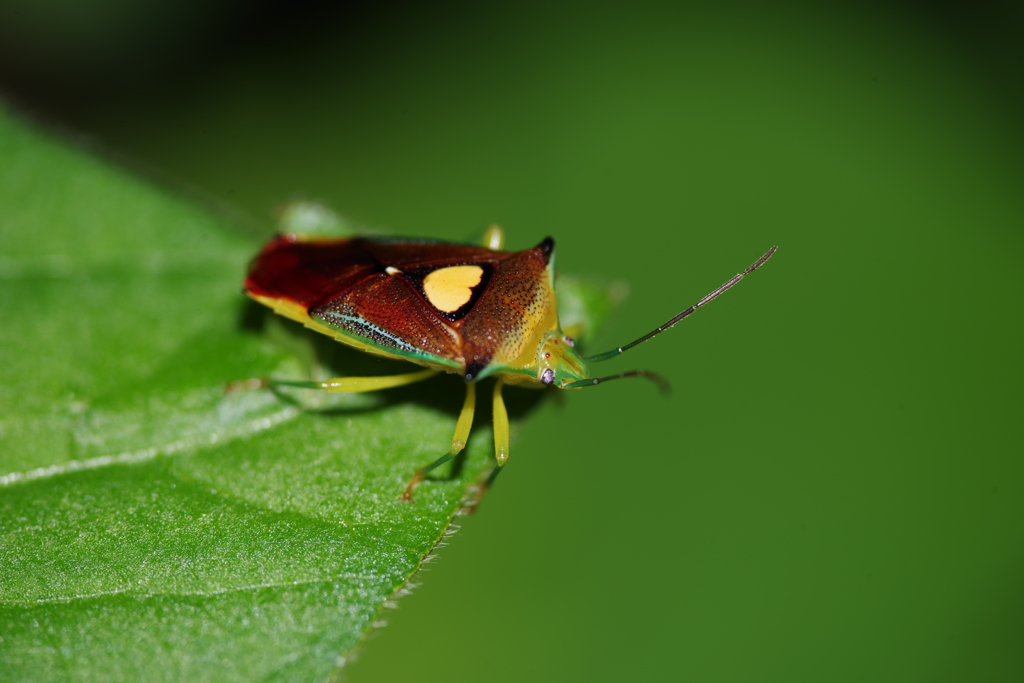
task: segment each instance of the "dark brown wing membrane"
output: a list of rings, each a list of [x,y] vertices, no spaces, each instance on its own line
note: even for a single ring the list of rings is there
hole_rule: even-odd
[[[245,286],[247,291],[263,296],[293,301],[309,308],[326,302],[352,289],[372,276],[384,274],[389,266],[398,270],[436,268],[460,264],[489,263],[506,258],[511,254],[470,245],[391,239],[358,239],[301,241],[289,234],[272,240],[252,264]]]

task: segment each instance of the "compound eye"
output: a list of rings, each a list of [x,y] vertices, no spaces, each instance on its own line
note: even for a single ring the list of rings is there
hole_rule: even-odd
[[[575,346],[575,342],[573,338],[567,335],[563,336],[563,341],[568,345],[572,347]]]
[[[550,385],[554,382],[555,378],[555,373],[553,369],[548,368],[543,371],[540,380],[542,384],[546,385]]]

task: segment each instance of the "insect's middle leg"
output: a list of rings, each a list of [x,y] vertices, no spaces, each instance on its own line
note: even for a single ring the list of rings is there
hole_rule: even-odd
[[[446,462],[463,450],[467,442],[474,416],[476,399],[475,384],[467,383],[466,397],[458,419],[450,451],[433,462],[417,471],[400,497],[411,502],[413,490],[417,484],[421,482],[428,473]]]

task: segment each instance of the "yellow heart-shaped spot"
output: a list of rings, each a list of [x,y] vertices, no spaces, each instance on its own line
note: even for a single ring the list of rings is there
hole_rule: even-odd
[[[469,302],[472,297],[474,287],[480,283],[484,271],[480,266],[472,265],[464,265],[441,268],[431,272],[423,279],[423,288],[426,295],[431,304],[440,311],[447,313],[453,313]]]

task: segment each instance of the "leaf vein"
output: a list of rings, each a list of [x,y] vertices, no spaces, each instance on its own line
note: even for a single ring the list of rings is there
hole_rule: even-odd
[[[20,472],[13,472],[0,476],[0,486],[9,486],[17,483],[47,478],[78,471],[96,469],[113,465],[134,464],[148,461],[162,455],[171,455],[205,445],[220,443],[224,435],[215,433],[177,441],[162,445],[111,455],[99,456],[83,460],[75,460]],[[298,408],[287,406],[277,413],[250,421],[243,427],[228,434],[229,438],[236,438],[265,430],[298,416],[301,412]]]
[[[12,600],[2,604],[15,607],[27,607],[37,605],[55,603],[67,603],[123,595],[144,599],[169,596],[182,597],[207,597],[267,589],[331,583],[342,579],[362,581],[378,581],[388,577],[384,575],[353,573],[342,573],[329,576],[307,579],[258,583],[217,589],[190,591],[180,590],[141,592],[130,589],[115,590],[68,596],[57,596],[32,600]]]

